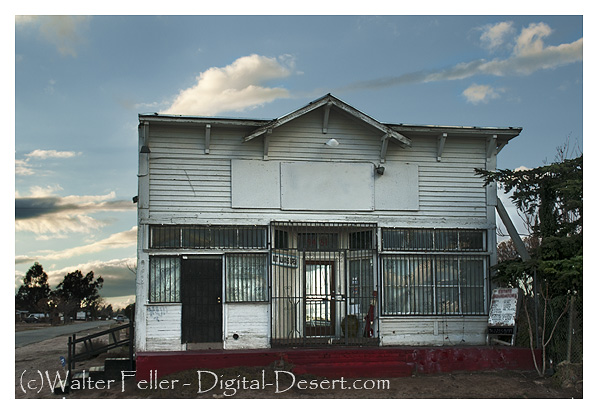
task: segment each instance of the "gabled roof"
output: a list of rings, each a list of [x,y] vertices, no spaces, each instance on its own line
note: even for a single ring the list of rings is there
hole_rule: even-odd
[[[363,122],[379,130],[383,133],[385,138],[391,138],[395,140],[403,146],[411,146],[411,140],[405,136],[356,109],[330,94],[328,94],[320,98],[299,109],[281,117],[273,120],[249,133],[243,140],[245,142],[249,141],[264,134],[269,133],[274,129],[306,114],[318,108],[325,107],[324,125],[323,128],[326,133],[326,124],[328,121],[328,111],[332,105]]]

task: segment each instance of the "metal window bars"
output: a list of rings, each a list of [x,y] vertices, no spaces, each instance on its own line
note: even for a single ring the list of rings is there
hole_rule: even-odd
[[[271,222],[271,232],[273,243],[271,254],[272,314],[272,346],[357,345],[378,344],[378,329],[376,315],[376,304],[377,224],[365,223],[283,222]]]

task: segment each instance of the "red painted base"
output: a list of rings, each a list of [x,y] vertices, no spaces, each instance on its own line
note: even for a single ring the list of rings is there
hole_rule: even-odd
[[[501,347],[480,347],[443,348],[387,348],[327,349],[272,349],[233,351],[227,350],[215,350],[179,352],[141,352],[136,355],[136,380],[150,380],[151,372],[159,377],[190,369],[210,370],[241,366],[250,367],[265,367],[275,362],[283,361],[292,365],[294,374],[311,374],[333,378],[396,377],[409,376],[415,373],[425,374],[458,371],[473,371],[503,369],[522,370],[535,370],[531,350],[523,348]],[[536,360],[540,362],[540,352]]]

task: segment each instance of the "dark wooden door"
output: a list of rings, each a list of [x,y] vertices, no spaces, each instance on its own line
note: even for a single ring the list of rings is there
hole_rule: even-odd
[[[222,257],[195,257],[182,260],[181,279],[182,319],[182,343],[222,342]]]

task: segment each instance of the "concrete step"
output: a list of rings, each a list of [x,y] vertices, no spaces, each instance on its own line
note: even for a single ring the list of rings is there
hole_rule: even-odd
[[[107,358],[104,365],[105,371],[105,378],[108,380],[120,380],[122,377],[122,372],[134,370],[135,368],[134,362],[128,358],[122,357],[124,358]]]

